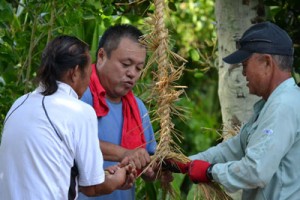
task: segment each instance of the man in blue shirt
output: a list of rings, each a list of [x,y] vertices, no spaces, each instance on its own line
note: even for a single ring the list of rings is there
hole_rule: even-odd
[[[148,113],[146,108],[142,101],[133,94],[132,90],[139,78],[145,65],[146,53],[146,47],[139,43],[139,39],[143,34],[136,27],[129,25],[116,25],[107,29],[102,36],[98,47],[96,64],[92,66],[93,70],[89,87],[81,99],[85,102],[93,106],[98,117],[98,134],[100,142],[100,146],[104,157],[104,168],[116,164],[116,162],[121,162],[124,157],[128,157],[130,161],[136,168],[139,173],[150,163],[150,155],[155,153],[156,146],[156,142]],[[115,191],[110,195],[106,195],[94,199],[122,199],[126,200],[135,199],[135,186]],[[149,168],[142,176],[145,180],[154,180],[156,177],[156,173],[153,168]],[[86,199],[83,194],[79,199]]]

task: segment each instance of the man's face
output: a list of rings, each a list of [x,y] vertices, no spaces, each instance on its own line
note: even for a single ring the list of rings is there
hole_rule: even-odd
[[[114,102],[119,102],[123,96],[127,94],[135,85],[140,76],[145,64],[146,54],[146,48],[140,44],[135,42],[128,38],[122,38],[119,45],[117,49],[112,51],[109,59],[107,55],[103,48],[99,50],[98,54],[97,67],[98,75],[101,83],[105,90],[106,90],[107,98]]]
[[[242,63],[243,67],[243,75],[246,76],[246,80],[248,81],[247,85],[249,89],[250,94],[254,94],[258,96],[262,96],[263,98],[267,98],[269,95],[270,91],[270,85],[272,76],[271,69],[267,60],[267,57],[271,57],[266,54],[259,54],[255,53],[251,55],[251,57]]]

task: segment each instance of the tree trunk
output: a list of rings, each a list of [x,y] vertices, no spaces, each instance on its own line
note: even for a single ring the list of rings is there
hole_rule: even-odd
[[[223,138],[225,140],[238,133],[240,126],[249,119],[253,111],[253,104],[260,98],[250,94],[246,84],[246,80],[242,73],[242,69],[241,64],[235,65],[230,65],[224,62],[222,59],[223,58],[236,50],[236,43],[241,37],[244,31],[253,24],[261,21],[265,14],[264,7],[261,0],[240,0],[236,1],[232,0],[216,0],[215,5],[215,13],[217,22],[218,52],[219,56],[218,59],[219,84],[218,91],[221,107],[223,126]],[[237,200],[241,199],[241,191],[229,194],[233,199]]]
[[[217,23],[217,27],[219,63],[218,67],[219,71],[219,86],[218,91],[221,107],[223,126],[224,124],[223,133],[224,140],[235,134],[241,125],[243,123],[249,119],[252,113],[252,106],[258,100],[258,96],[250,95],[246,84],[246,80],[242,73],[242,69],[241,65],[229,65],[223,62],[222,58],[228,55],[236,50],[236,41],[238,41],[242,35],[244,31],[254,23],[261,21],[265,13],[263,4],[258,0],[216,0],[215,5],[215,12]]]

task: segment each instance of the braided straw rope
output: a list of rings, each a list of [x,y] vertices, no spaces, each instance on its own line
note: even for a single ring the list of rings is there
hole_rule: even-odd
[[[179,145],[174,142],[173,137],[176,137],[179,142],[181,138],[176,132],[172,120],[172,115],[176,115],[178,116],[183,115],[183,109],[175,106],[175,102],[184,91],[185,86],[177,86],[175,82],[181,77],[186,60],[173,52],[169,48],[169,38],[168,31],[165,26],[164,14],[165,8],[165,0],[154,0],[155,9],[154,14],[147,19],[147,23],[152,27],[150,33],[146,35],[141,39],[141,43],[147,46],[148,50],[152,53],[145,69],[146,70],[153,65],[157,65],[157,73],[154,73],[154,80],[155,84],[152,89],[151,97],[156,101],[157,108],[155,114],[160,124],[160,130],[155,133],[158,135],[158,144],[156,152],[152,157],[149,167],[157,164],[161,165],[164,159],[171,159],[185,163],[191,161],[181,151]],[[227,196],[220,187],[220,186],[214,183],[209,184],[198,184],[196,197],[203,197],[206,199],[228,199]],[[170,194],[171,198],[176,199],[178,197],[172,189],[172,187],[168,184],[164,183],[163,187],[166,192]],[[180,62],[185,63],[180,66],[175,66],[174,63],[178,63]]]
[[[190,160],[180,152],[180,148],[174,141],[172,136],[175,136],[179,139],[174,129],[174,125],[171,119],[173,114],[180,115],[180,111],[174,104],[174,103],[184,91],[185,86],[176,86],[175,83],[181,76],[184,68],[184,64],[178,68],[172,63],[175,61],[180,62],[178,61],[186,62],[184,59],[169,50],[169,42],[168,31],[165,26],[164,15],[165,4],[164,0],[153,0],[156,8],[154,14],[148,19],[148,23],[153,27],[150,33],[142,38],[141,42],[147,46],[148,50],[152,52],[152,54],[146,67],[146,69],[153,64],[157,64],[157,73],[154,74],[155,85],[153,86],[151,95],[156,101],[157,108],[155,112],[156,120],[158,120],[160,124],[160,130],[157,132],[159,141],[155,155],[151,157],[153,163],[160,162],[164,159],[173,158],[179,161],[186,162]]]

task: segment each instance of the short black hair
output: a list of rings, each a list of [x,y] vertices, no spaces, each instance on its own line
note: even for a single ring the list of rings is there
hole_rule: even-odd
[[[55,38],[50,42],[47,45],[42,54],[41,62],[40,67],[38,71],[37,77],[37,81],[42,84],[45,90],[41,93],[44,95],[50,95],[56,92],[58,88],[56,81],[61,80],[64,74],[70,69],[74,68],[78,65],[82,72],[87,65],[89,61],[89,46],[84,42],[77,38],[73,36],[62,35]]]
[[[120,42],[122,38],[128,38],[132,40],[132,41],[139,42],[139,40],[143,34],[138,28],[129,24],[119,24],[112,26],[107,29],[102,36],[99,42],[96,57],[96,59],[98,55],[97,55],[100,48],[104,48],[104,49],[107,54],[108,58],[110,58],[111,54],[112,51],[118,48]]]

